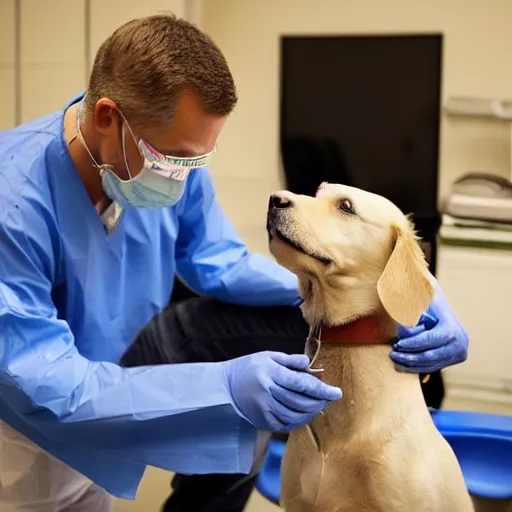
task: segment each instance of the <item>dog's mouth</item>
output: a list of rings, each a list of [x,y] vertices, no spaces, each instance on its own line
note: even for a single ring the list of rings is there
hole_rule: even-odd
[[[273,229],[269,233],[270,239],[274,238],[278,239],[282,242],[295,249],[295,250],[315,259],[325,265],[329,265],[332,261],[317,254],[311,252],[307,250],[300,244],[292,240],[286,236],[273,225]]]

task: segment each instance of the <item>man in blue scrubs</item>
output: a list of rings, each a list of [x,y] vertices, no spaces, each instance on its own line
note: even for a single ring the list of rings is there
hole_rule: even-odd
[[[306,327],[300,317],[296,277],[273,262],[248,251],[219,207],[207,168],[216,147],[217,138],[237,100],[233,80],[223,56],[211,40],[188,22],[162,15],[130,21],[113,33],[98,50],[86,94],[73,99],[64,109],[0,134],[0,507],[2,511],[37,510],[41,512],[111,510],[112,496],[133,497],[147,464],[178,472],[181,482],[165,510],[202,510],[196,498],[206,488],[215,510],[241,510],[246,496],[236,505],[232,499],[213,501],[253,467],[259,431],[287,431],[307,422],[342,393],[303,371],[309,362],[301,352]],[[438,321],[433,328],[404,333],[390,357],[405,370],[427,372],[465,359],[468,339],[439,292],[430,309]],[[198,304],[168,305],[176,273],[197,293],[217,299],[200,298]],[[215,341],[215,332],[229,328],[233,315],[243,319],[242,310],[228,307],[241,308],[252,318],[231,334],[239,343],[228,342],[225,332]],[[200,325],[210,334],[201,339]],[[283,320],[282,331],[273,320]]]

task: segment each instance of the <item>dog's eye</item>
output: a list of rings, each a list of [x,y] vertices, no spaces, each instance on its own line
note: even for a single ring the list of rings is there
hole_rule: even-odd
[[[342,199],[338,204],[338,208],[342,211],[346,213],[353,214],[355,214],[355,210],[352,203],[349,199]]]

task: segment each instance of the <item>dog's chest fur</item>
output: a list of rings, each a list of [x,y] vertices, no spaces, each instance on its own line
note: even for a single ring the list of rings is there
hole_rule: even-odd
[[[288,512],[379,512],[444,511],[430,491],[432,485],[439,487],[436,474],[427,476],[423,472],[428,471],[430,454],[445,451],[444,441],[436,430],[425,405],[417,375],[398,373],[389,358],[390,345],[354,346],[323,344],[316,366],[325,368],[320,378],[324,381],[341,387],[344,394],[342,399],[329,405],[322,415],[318,415],[309,426],[302,427],[290,433],[283,464],[282,504]]]

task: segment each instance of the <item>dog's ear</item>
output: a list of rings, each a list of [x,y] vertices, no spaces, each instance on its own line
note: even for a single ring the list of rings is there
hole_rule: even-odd
[[[425,258],[412,227],[402,227],[395,224],[392,227],[392,235],[395,241],[394,248],[385,268],[377,284],[377,289],[381,302],[388,313],[396,322],[409,327],[416,325],[421,315],[428,307],[434,296],[434,290]]]

